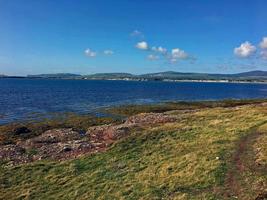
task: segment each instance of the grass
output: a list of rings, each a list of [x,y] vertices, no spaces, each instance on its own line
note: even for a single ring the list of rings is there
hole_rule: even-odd
[[[260,126],[258,131],[261,133],[262,133],[257,139],[256,143],[254,145],[254,151],[256,154],[256,161],[261,165],[265,165],[267,166],[267,134],[267,124]]]
[[[150,127],[134,132],[128,137],[113,144],[107,152],[97,154],[63,162],[39,161],[34,163],[11,167],[2,164],[0,168],[0,199],[110,199],[196,199],[231,199],[222,195],[227,189],[227,174],[232,165],[231,159],[241,138],[250,133],[251,129],[259,128],[266,142],[265,129],[267,133],[266,123],[267,119],[267,105],[244,105],[240,107],[220,106],[207,107],[194,112],[182,113],[178,111],[173,111],[169,113],[179,115],[181,119],[174,123],[168,123]],[[267,156],[264,141],[255,138],[255,143],[252,144],[255,149],[262,148],[261,153],[256,155],[264,163]],[[252,183],[256,187],[255,181],[258,178],[266,184],[266,174],[249,174],[245,171],[247,177],[246,184]],[[246,199],[256,192],[249,190],[249,194],[242,199]]]
[[[222,107],[231,107],[244,105],[261,103],[262,102],[266,102],[266,100],[265,99],[243,100],[237,100],[227,99],[229,100],[217,101],[210,101],[190,102],[186,102],[182,101],[178,102],[168,102],[159,104],[137,105],[125,105],[108,108],[103,111],[109,113],[116,115],[127,116],[129,116],[146,112],[151,112],[160,113],[173,110],[191,110],[207,108]]]

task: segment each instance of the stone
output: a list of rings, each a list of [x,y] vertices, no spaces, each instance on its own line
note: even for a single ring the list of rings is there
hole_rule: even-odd
[[[67,152],[72,150],[73,149],[69,146],[64,146],[63,149],[64,152]]]
[[[55,129],[49,130],[40,135],[35,138],[31,140],[30,141],[30,142],[39,143],[56,143],[60,142],[76,140],[81,138],[82,137],[79,132],[72,130],[74,129],[68,128],[64,128],[60,129]]]
[[[26,133],[30,133],[31,131],[31,130],[24,126],[20,126],[22,127],[18,127],[13,130],[13,133],[16,135],[25,134]]]

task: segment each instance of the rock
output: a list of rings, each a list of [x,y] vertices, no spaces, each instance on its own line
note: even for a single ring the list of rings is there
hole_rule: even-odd
[[[257,200],[266,200],[267,198],[267,192],[265,192],[260,194],[254,199]]]
[[[24,148],[20,146],[16,145],[3,145],[5,146],[0,146],[0,160],[11,162],[12,166],[13,165],[21,163],[25,163],[30,161],[28,156],[24,153],[26,152]]]
[[[128,125],[124,124],[116,126],[114,126],[108,129],[107,131],[107,135],[110,139],[115,140],[122,138],[128,135],[128,134],[130,130],[133,126]]]
[[[72,150],[73,149],[69,146],[64,146],[63,149],[64,152],[67,152]]]
[[[68,128],[70,129],[55,129],[49,130],[45,132],[39,136],[32,139],[28,140],[28,142],[35,143],[56,143],[60,142],[76,140],[81,138],[82,137],[80,133],[76,131],[72,130],[74,129]]]
[[[92,142],[96,143],[115,140],[119,139],[126,136],[129,133],[130,129],[134,127],[136,125],[132,124],[123,124],[119,125],[106,125],[90,127],[87,132],[86,134],[90,139]]]
[[[24,126],[20,126],[22,127],[18,127],[13,130],[13,133],[16,135],[25,134],[26,133],[30,133],[31,131],[31,130]]]

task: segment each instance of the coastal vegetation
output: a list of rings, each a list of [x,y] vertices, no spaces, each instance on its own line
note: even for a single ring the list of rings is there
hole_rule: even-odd
[[[15,144],[42,136],[43,131],[59,128],[72,128],[86,131],[85,137],[89,136],[88,143],[93,138],[99,142],[106,138],[104,133],[121,135],[107,142],[105,147],[100,151],[88,154],[83,154],[78,157],[58,161],[52,158],[41,159],[37,161],[11,165],[9,162],[2,162],[0,169],[0,195],[2,199],[140,199],[248,199],[265,199],[267,195],[267,152],[266,148],[267,136],[267,100],[229,100],[228,101],[186,102],[173,102],[155,105],[140,105],[122,106],[109,109],[105,112],[122,116],[121,120],[108,118],[95,120],[92,116],[72,116],[58,122],[43,122],[43,126],[50,123],[49,127],[38,130],[38,127],[42,127],[42,122],[22,125],[35,134],[26,137],[18,136],[11,136],[15,129],[10,125],[1,126],[2,147],[6,145],[4,141],[9,139]],[[26,152],[31,155],[38,154],[38,149],[32,149]]]
[[[261,103],[266,101],[263,99],[255,99],[247,100],[245,99],[241,100],[225,99],[227,100],[215,101],[194,101],[190,102],[186,101],[174,102],[167,102],[159,104],[136,105],[128,105],[116,106],[108,108],[104,111],[106,112],[114,115],[129,116],[136,114],[150,112],[154,112],[159,113],[174,110],[191,110],[207,108],[222,107],[231,107],[244,105]]]

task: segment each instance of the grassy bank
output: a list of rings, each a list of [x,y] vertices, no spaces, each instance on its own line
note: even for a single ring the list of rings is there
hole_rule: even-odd
[[[160,113],[169,111],[174,110],[193,110],[206,108],[225,107],[223,108],[245,105],[257,104],[259,103],[266,102],[267,100],[263,99],[245,100],[237,100],[227,99],[229,100],[215,101],[199,101],[193,102],[195,101],[189,102],[184,101],[176,102],[168,102],[159,104],[137,105],[125,105],[108,108],[103,112],[105,112],[116,115],[126,116],[130,116],[141,113],[148,112],[153,112]]]
[[[108,151],[63,162],[39,161],[29,164],[11,167],[2,164],[0,170],[0,199],[191,199],[242,199],[254,199],[259,195],[264,194],[264,190],[267,186],[266,162],[267,157],[265,145],[267,130],[267,105],[256,102],[242,101],[230,102],[171,103],[161,107],[160,105],[148,107],[122,107],[110,110],[114,113],[119,114],[130,115],[142,112],[164,112],[168,110],[168,114],[180,116],[178,120],[174,122],[149,126],[131,133],[128,137],[121,140],[112,145]],[[229,178],[232,173],[236,174],[233,180]],[[237,188],[232,188],[233,183]]]

